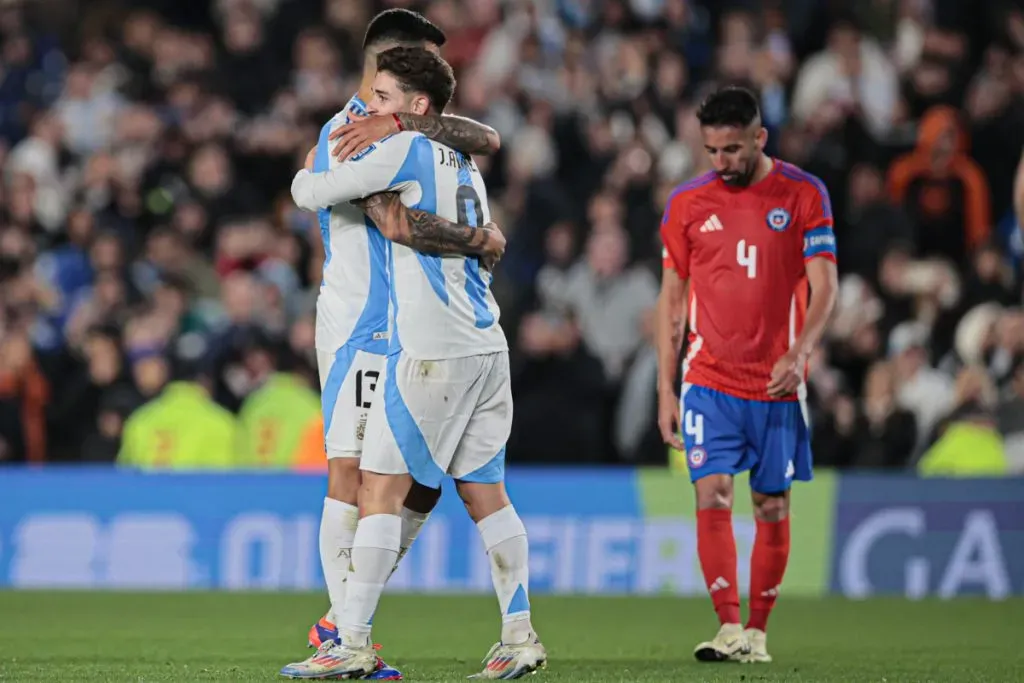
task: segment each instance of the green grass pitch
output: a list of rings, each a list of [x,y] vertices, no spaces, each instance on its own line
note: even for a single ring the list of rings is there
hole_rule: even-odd
[[[759,683],[770,681],[859,683],[995,682],[1024,681],[1024,601],[990,602],[966,600],[948,602],[887,600],[862,601],[781,599],[771,622],[769,645],[776,661],[771,665],[700,664],[690,656],[696,642],[712,637],[716,626],[708,599],[640,598],[558,598],[538,596],[533,599],[534,621],[550,653],[549,669],[529,679],[533,682],[577,681],[582,683],[700,681]],[[86,683],[181,681],[274,681],[282,664],[306,656],[305,635],[309,624],[324,611],[324,599],[321,595],[287,594],[0,592],[0,681],[63,681]],[[498,635],[496,601],[487,597],[386,596],[379,612],[374,634],[387,660],[402,668],[408,681],[464,681]]]

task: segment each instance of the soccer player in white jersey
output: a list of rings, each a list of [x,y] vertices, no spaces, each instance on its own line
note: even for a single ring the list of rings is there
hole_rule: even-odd
[[[512,404],[507,341],[498,323],[499,311],[489,288],[491,276],[476,257],[432,256],[398,244],[390,245],[391,334],[382,395],[371,407],[361,465],[360,518],[352,552],[353,569],[338,624],[340,642],[289,668],[295,677],[320,678],[371,674],[376,660],[369,626],[385,584],[398,557],[402,539],[402,504],[414,483],[437,489],[446,475],[452,477],[487,550],[502,617],[501,639],[489,652],[478,678],[512,680],[543,667],[547,655],[532,627],[528,594],[528,547],[526,531],[508,497],[504,485],[505,443],[511,430]],[[324,173],[298,172],[291,189],[297,205],[310,208],[356,200],[384,191],[399,192],[402,203],[453,220],[480,225],[489,218],[485,184],[471,159],[418,133],[402,132],[379,142],[374,150]],[[455,82],[450,67],[435,54],[420,48],[398,47],[379,54],[370,113],[442,111],[451,97]]]
[[[378,197],[357,206],[346,202],[320,208],[319,218],[325,253],[323,281],[317,303],[316,345],[322,392],[329,483],[320,529],[320,555],[332,607],[328,614],[309,630],[309,645],[316,647],[337,635],[332,614],[343,602],[357,517],[357,495],[360,483],[358,464],[367,416],[388,345],[387,246],[384,236],[428,250],[476,254],[490,260],[500,257],[505,241],[498,230],[459,226],[424,211],[405,209],[396,195]],[[342,111],[325,125],[307,163],[318,171],[327,171],[339,162],[331,154],[331,135],[373,127],[381,122],[372,118],[362,120],[376,71],[376,54],[395,45],[417,45],[435,51],[446,41],[443,32],[419,14],[400,8],[379,13],[369,24],[364,41],[366,63],[360,90]],[[491,128],[464,118],[409,114],[386,118],[385,124],[422,131],[469,154],[492,153],[498,146],[497,134]],[[439,492],[417,486],[403,509],[402,552],[409,547],[437,500]],[[384,666],[372,678],[396,680],[400,673]]]

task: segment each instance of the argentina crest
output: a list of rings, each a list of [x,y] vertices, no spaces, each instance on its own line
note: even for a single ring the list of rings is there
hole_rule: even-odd
[[[791,221],[791,215],[785,208],[773,208],[767,213],[766,220],[768,227],[772,230],[778,232],[784,231],[789,225]]]

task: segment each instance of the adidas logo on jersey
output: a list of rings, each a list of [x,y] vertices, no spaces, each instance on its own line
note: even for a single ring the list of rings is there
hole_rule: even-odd
[[[723,231],[723,226],[716,214],[712,214],[704,223],[700,228],[700,233],[706,233],[719,231]]]

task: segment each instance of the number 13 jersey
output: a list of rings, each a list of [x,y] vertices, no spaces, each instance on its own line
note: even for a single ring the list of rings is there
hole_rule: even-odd
[[[662,221],[663,267],[675,270],[683,281],[689,280],[688,311],[688,347],[683,366],[684,382],[717,390],[737,398],[770,401],[766,390],[774,363],[790,349],[803,327],[809,292],[804,263],[815,258],[837,258],[830,199],[822,181],[790,164],[775,160],[770,175],[748,187],[735,187],[724,184],[713,171],[679,186],[668,199]]]

